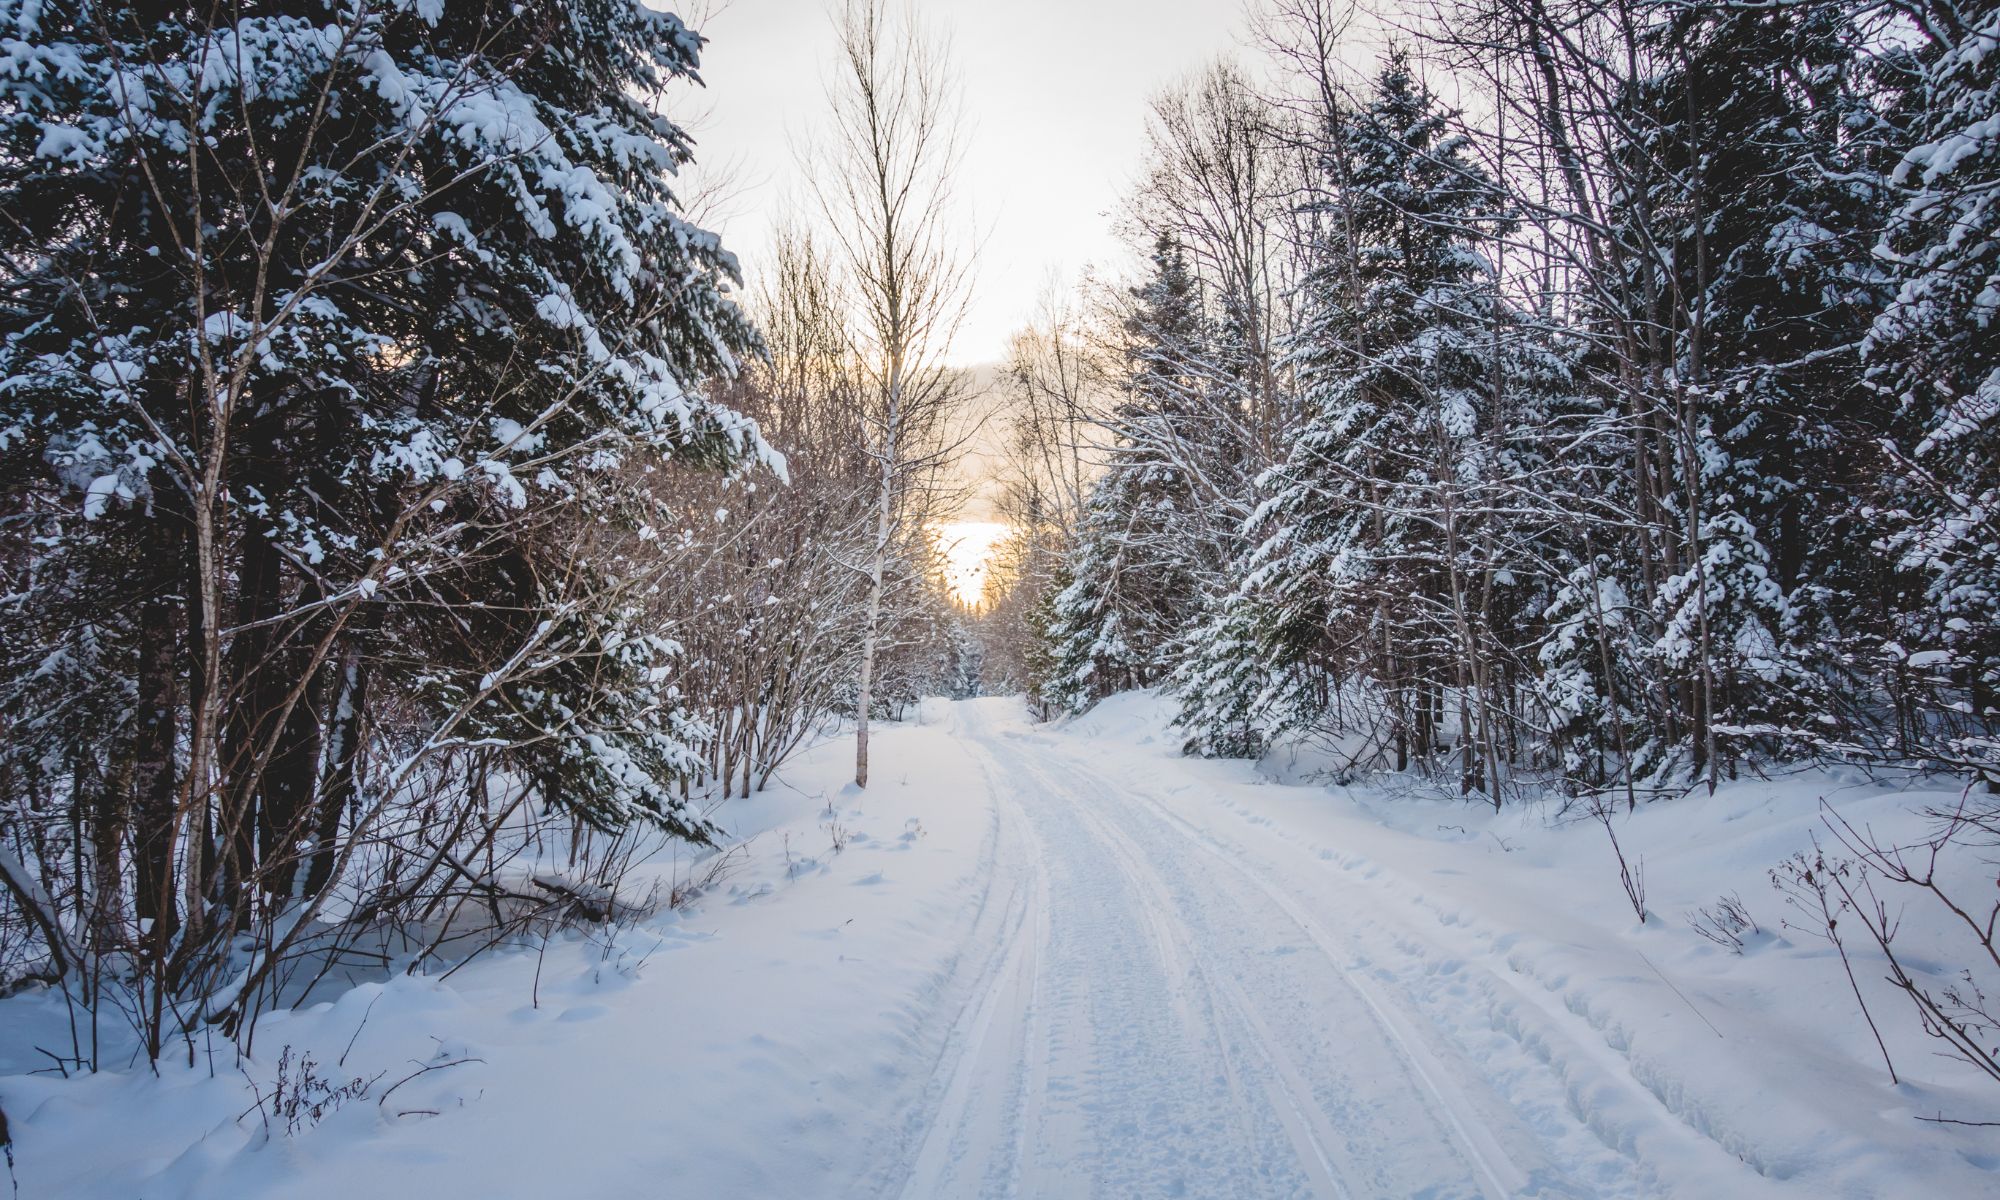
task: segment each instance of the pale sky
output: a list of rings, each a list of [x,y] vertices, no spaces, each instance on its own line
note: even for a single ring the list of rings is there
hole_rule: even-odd
[[[1110,233],[1111,215],[1139,169],[1147,101],[1156,91],[1237,48],[1243,13],[1239,0],[915,0],[919,17],[933,32],[947,37],[963,88],[967,123],[960,193],[984,238],[977,260],[971,309],[951,355],[959,366],[1000,361],[1010,334],[1026,322],[1051,276],[1068,283],[1086,263],[1117,264],[1124,253]],[[694,123],[700,161],[739,167],[743,186],[719,216],[708,219],[755,277],[773,218],[789,199],[804,200],[794,147],[818,122],[836,46],[828,0],[718,0],[721,9],[696,26],[711,39],[703,60],[706,114]]]

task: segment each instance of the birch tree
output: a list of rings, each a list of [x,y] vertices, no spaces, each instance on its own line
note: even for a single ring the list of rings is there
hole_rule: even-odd
[[[829,127],[809,167],[818,205],[840,256],[855,308],[851,334],[865,382],[866,457],[873,472],[873,532],[859,569],[868,579],[856,693],[856,786],[867,786],[870,732],[888,591],[896,581],[895,555],[955,451],[954,426],[965,398],[965,383],[946,358],[965,309],[971,262],[954,206],[953,181],[962,155],[957,136],[958,104],[946,46],[919,25],[910,9],[892,9],[887,0],[850,0],[837,16],[840,62],[828,89]]]

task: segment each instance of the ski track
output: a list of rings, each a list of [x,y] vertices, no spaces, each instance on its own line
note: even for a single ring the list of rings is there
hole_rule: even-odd
[[[1294,844],[1252,845],[1197,825],[1175,800],[1200,785],[1165,758],[1135,773],[1090,755],[1087,744],[1032,729],[992,705],[955,705],[953,732],[974,756],[996,805],[964,951],[940,989],[938,1055],[906,1125],[903,1153],[875,1193],[910,1200],[1005,1197],[1296,1197],[1317,1200],[1637,1197],[1768,1190],[1754,1160],[1675,1105],[1619,1047],[1619,1037],[1522,964],[1509,939],[1456,930],[1457,916],[1385,898],[1375,865]],[[1665,1156],[1675,1164],[1669,1181],[1652,1167]]]

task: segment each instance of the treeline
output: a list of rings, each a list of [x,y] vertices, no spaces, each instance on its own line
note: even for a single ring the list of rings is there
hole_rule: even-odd
[[[904,330],[893,380],[853,266],[885,224],[863,195],[829,196],[822,212],[838,253],[797,236],[746,306],[735,258],[686,216],[677,180],[692,143],[667,116],[695,78],[702,40],[675,17],[626,0],[427,4],[323,0],[226,6],[0,2],[0,575],[0,986],[51,986],[76,1005],[75,1040],[47,1050],[75,1070],[135,1036],[146,1056],[247,1043],[259,1013],[364,974],[425,968],[552,922],[609,919],[670,897],[621,890],[627,867],[666,840],[709,841],[713,803],[755,787],[831,720],[891,715],[950,682],[962,649],[928,527],[948,507],[949,423],[961,384]],[[842,27],[850,64],[828,104],[862,120],[905,36],[874,4],[853,5]]]
[[[1192,750],[1250,755],[1280,736],[1314,738],[1355,769],[1416,770],[1497,804],[1515,788],[1551,785],[1622,801],[1732,776],[1747,763],[1818,753],[2000,776],[2000,440],[2000,15],[1948,3],[1445,0],[1415,19],[1369,76],[1343,67],[1347,11],[1321,0],[1275,0],[1258,17],[1275,84],[1220,66],[1158,101],[1149,133],[1154,168],[1127,212],[1131,234],[1151,248],[1150,273],[1133,288],[1098,290],[1094,316],[1052,315],[1023,336],[1013,369],[1020,552],[1022,658],[1045,711],[1076,710],[1123,686],[1169,687]]]

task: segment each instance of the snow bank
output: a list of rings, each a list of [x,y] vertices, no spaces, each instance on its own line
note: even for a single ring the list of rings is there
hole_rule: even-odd
[[[1858,928],[1847,938],[1859,987],[1885,1038],[1902,1082],[1892,1085],[1836,950],[1818,933],[1820,923],[1773,888],[1771,870],[1791,855],[1835,844],[1821,815],[1830,811],[1887,842],[1911,840],[1926,827],[1915,811],[1956,801],[1956,783],[1882,782],[1830,769],[1726,784],[1716,793],[1653,803],[1615,821],[1620,844],[1643,873],[1648,920],[1640,924],[1621,887],[1611,844],[1598,823],[1564,814],[1557,799],[1495,811],[1408,788],[1273,785],[1272,775],[1307,776],[1312,761],[1282,749],[1260,769],[1241,762],[1178,760],[1173,769],[1192,780],[1153,798],[1208,836],[1270,862],[1303,905],[1374,934],[1383,948],[1375,967],[1438,1025],[1453,1030],[1503,1090],[1539,1068],[1563,1079],[1564,1101],[1605,1138],[1645,1151],[1669,1145],[1662,1118],[1691,1130],[1772,1182],[1798,1184],[1808,1196],[2000,1195],[2000,1155],[1989,1130],[1928,1123],[1923,1118],[2000,1122],[2000,1091],[1924,1035],[1909,1002],[1887,984],[1882,957]],[[1176,744],[1157,696],[1115,696],[1071,728],[1094,738],[1093,755],[1130,757],[1122,773],[1137,780],[1161,774],[1139,764]],[[1897,948],[1924,969],[1947,975],[1976,947],[1919,897],[1887,895],[1903,920]],[[1723,896],[1737,896],[1756,923],[1740,955],[1699,935],[1688,919]],[[1746,1185],[1663,1174],[1668,1195],[1721,1195]]]
[[[744,846],[742,866],[691,908],[623,929],[599,929],[487,954],[447,977],[397,976],[356,986],[332,1002],[265,1018],[250,1057],[239,1061],[219,1039],[170,1056],[155,1079],[127,1050],[97,1075],[63,1080],[35,1047],[69,1053],[68,1016],[59,997],[41,992],[0,1000],[0,1104],[10,1122],[23,1197],[130,1198],[627,1195],[806,1196],[895,1152],[927,1079],[909,1066],[937,1053],[957,1008],[966,896],[989,874],[990,816],[977,768],[945,731],[906,724],[877,729],[877,780],[864,795],[842,789],[852,771],[852,739],[837,739],[802,756],[771,789],[714,813]],[[292,1084],[307,1053],[319,1077],[364,1088],[317,1120],[271,1117],[282,1056]],[[684,861],[651,864],[662,875],[690,873]]]
[[[1145,746],[1157,745],[1177,749],[1185,740],[1169,727],[1177,705],[1173,700],[1154,689],[1116,694],[1106,698],[1085,712],[1054,726],[1070,736]]]

